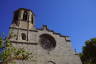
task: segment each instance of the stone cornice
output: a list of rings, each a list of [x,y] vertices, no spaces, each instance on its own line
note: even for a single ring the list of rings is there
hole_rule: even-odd
[[[9,29],[16,29],[25,30],[26,31],[28,29],[19,28],[13,27],[9,27]],[[28,31],[39,32],[36,30],[30,30]]]
[[[52,32],[52,33],[60,36],[61,37],[69,37],[71,36],[67,36],[61,35],[61,34],[49,29],[48,29],[47,25],[42,25],[44,26],[40,29],[37,29],[42,31],[46,29],[48,32]]]
[[[33,45],[38,45],[38,43],[33,42],[35,43],[31,42],[24,41],[26,42],[22,41],[10,41],[13,43],[22,44]]]
[[[24,10],[25,11],[31,11],[35,17],[35,14],[32,10],[24,8],[19,8],[19,9],[14,12],[14,13],[18,11]]]

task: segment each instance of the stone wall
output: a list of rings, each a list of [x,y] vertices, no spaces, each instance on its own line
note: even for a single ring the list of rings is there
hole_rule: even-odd
[[[67,39],[69,38],[66,36],[61,36],[58,34],[56,34],[53,32],[45,29],[39,30],[38,29],[34,31],[35,30],[29,30],[28,33],[28,41],[26,40],[22,40],[22,38],[21,33],[25,33],[27,36],[27,30],[19,30],[19,31],[18,33],[18,29],[14,29],[14,34],[17,34],[17,32],[19,36],[17,41],[16,38],[12,38],[13,43],[12,41],[14,47],[21,48],[23,48],[28,51],[32,52],[32,57],[33,55],[32,60],[26,61],[17,61],[18,64],[50,64],[51,62],[55,62],[57,64],[81,64],[80,58],[76,55],[75,54],[75,53],[72,49],[71,45],[71,41]],[[50,51],[43,49],[41,45],[40,44],[40,35],[43,35],[41,34],[46,34],[50,35],[55,39],[56,43],[56,47],[52,50]],[[38,43],[36,44],[31,44],[33,43]]]

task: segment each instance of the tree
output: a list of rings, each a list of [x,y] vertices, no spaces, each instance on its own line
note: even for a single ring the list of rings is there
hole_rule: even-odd
[[[12,44],[10,40],[8,39],[10,38],[7,38],[0,36],[0,49],[3,49],[1,50],[2,52],[0,54],[0,62],[1,60],[0,64],[6,64],[11,63],[11,64],[15,63],[14,60],[26,60],[30,59],[31,56],[30,56],[32,53],[28,51],[24,51],[26,50],[23,48],[18,48],[18,49],[12,46]]]
[[[83,50],[82,53],[79,54],[81,59],[83,63],[84,64],[96,64],[96,38],[91,38],[93,39],[88,40],[85,42],[85,46],[83,46]]]

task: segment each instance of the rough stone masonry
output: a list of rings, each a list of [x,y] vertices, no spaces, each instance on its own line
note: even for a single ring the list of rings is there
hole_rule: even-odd
[[[13,34],[16,35],[16,36],[10,39],[14,47],[15,46],[17,48],[24,48],[24,49],[29,51],[32,52],[33,58],[32,56],[32,60],[25,60],[23,61],[19,60],[15,60],[16,62],[16,64],[82,64],[80,59],[78,55],[77,56],[73,50],[72,50],[70,42],[71,42],[70,39],[70,37],[68,36],[64,36],[49,29],[48,28],[46,25],[43,25],[42,28],[38,29],[34,26],[34,21],[35,23],[34,19],[35,15],[31,10],[23,8],[21,8],[19,9],[14,12],[14,16],[13,21],[10,27],[9,36],[10,34],[11,30]]]

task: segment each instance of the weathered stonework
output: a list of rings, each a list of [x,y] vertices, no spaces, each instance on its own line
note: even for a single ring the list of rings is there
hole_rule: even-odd
[[[33,58],[32,56],[32,60],[20,61],[22,60],[15,60],[17,64],[82,64],[80,59],[78,55],[77,56],[73,50],[72,50],[70,42],[71,42],[70,39],[70,37],[68,36],[63,36],[58,33],[56,33],[53,31],[48,29],[46,25],[42,25],[44,26],[40,29],[36,29],[34,26],[34,15],[32,11],[27,9],[22,9],[24,8],[20,9],[19,9],[16,11],[15,11],[14,15],[15,13],[17,14],[17,17],[14,18],[11,26],[10,27],[10,31],[9,36],[11,32],[15,35],[16,35],[16,36],[10,39],[14,47],[21,48],[23,48],[28,51],[32,52]],[[41,47],[40,40],[40,36],[42,35],[45,34],[49,35],[54,38],[54,39],[56,42],[56,46],[55,48],[51,50],[47,50],[42,47],[43,46],[44,46],[43,44]],[[46,41],[45,40],[45,46],[47,45],[51,45],[50,42],[51,41]],[[24,16],[24,11],[28,12],[25,15],[25,17],[28,17],[24,19],[23,20]],[[23,36],[22,33],[24,33],[26,37],[24,37],[26,39],[22,39],[23,37],[21,36]],[[17,13],[16,13],[17,11],[19,12]],[[46,43],[50,43],[48,44],[46,44]],[[50,40],[50,38],[48,39]]]

